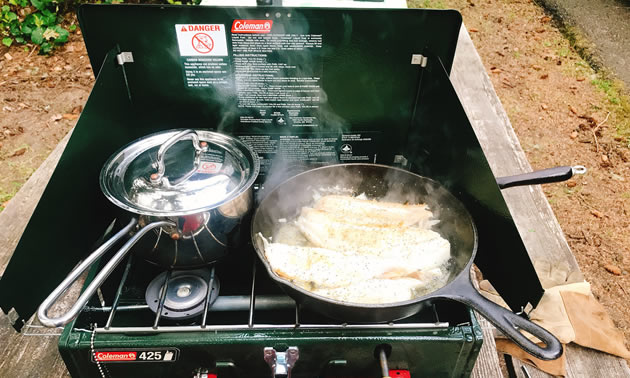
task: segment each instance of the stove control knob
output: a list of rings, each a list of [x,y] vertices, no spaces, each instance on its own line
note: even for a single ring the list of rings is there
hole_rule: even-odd
[[[264,347],[264,359],[271,368],[272,373],[271,377],[276,378],[282,377],[291,378],[291,371],[295,364],[299,358],[299,351],[297,347],[290,347],[284,352],[278,352],[272,347]]]

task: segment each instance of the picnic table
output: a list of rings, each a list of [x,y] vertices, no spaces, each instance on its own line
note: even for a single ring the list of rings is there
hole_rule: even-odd
[[[462,26],[451,75],[451,80],[465,109],[495,176],[515,174],[532,170],[528,162],[505,112],[466,29]],[[573,273],[571,277],[575,280],[583,280],[578,266],[547,200],[539,186],[510,188],[502,192],[532,260],[543,260],[568,263]],[[15,314],[0,315],[0,377],[65,377],[70,376],[57,350],[58,337],[53,334],[32,336],[35,328],[27,326],[21,334],[15,333],[8,320]],[[0,214],[0,276],[4,270],[37,203],[69,139],[67,135]],[[623,359],[571,344],[565,349],[568,377],[630,377],[630,369],[627,362]],[[484,334],[483,346],[472,374],[473,377],[503,377],[499,356],[496,350],[492,326],[479,316]],[[515,360],[512,373],[517,377],[549,377],[530,365],[525,366]]]

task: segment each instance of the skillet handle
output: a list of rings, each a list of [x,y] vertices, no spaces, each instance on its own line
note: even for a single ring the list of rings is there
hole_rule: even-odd
[[[586,173],[586,168],[583,166],[577,165],[579,166],[565,166],[557,167],[534,171],[533,172],[511,176],[497,177],[496,181],[500,189],[509,188],[509,187],[530,185],[559,182],[570,179],[575,174],[582,174]]]
[[[454,300],[465,304],[477,311],[489,321],[506,336],[527,352],[536,357],[543,360],[553,360],[558,358],[563,354],[563,349],[562,345],[556,337],[548,331],[536,324],[498,305],[482,296],[473,286],[469,278],[462,274],[456,281],[451,284],[453,294],[447,294],[442,297]],[[521,329],[533,335],[542,341],[545,345],[543,348],[527,338],[517,329]]]

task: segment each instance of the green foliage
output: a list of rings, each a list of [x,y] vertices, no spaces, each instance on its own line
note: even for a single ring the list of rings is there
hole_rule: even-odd
[[[69,31],[59,25],[62,20],[58,14],[60,10],[60,6],[66,4],[62,1],[58,0],[8,0],[7,3],[0,8],[0,33],[2,37],[2,43],[9,48],[14,43],[25,44],[29,42],[39,46],[39,52],[42,54],[47,54],[57,45],[67,42],[69,34]]]
[[[619,94],[614,84],[611,80],[601,79],[596,79],[591,82],[594,85],[606,94],[607,98],[611,104],[618,105],[620,102]]]
[[[0,39],[4,46],[11,47],[14,43],[23,44],[31,43],[39,47],[39,54],[48,54],[57,46],[68,41],[69,33],[76,30],[77,26],[73,24],[65,28],[61,24],[63,20],[63,15],[82,3],[122,3],[124,0],[0,0]],[[154,0],[147,2],[154,3],[185,4],[199,4],[201,0]],[[128,2],[140,2],[136,0],[128,0]]]

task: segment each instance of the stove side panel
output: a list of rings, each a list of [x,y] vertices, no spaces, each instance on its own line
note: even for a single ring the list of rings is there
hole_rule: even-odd
[[[116,63],[117,50],[113,47],[104,60],[93,89],[79,120],[52,176],[41,198],[0,281],[0,306],[6,314],[13,308],[20,315],[14,327],[19,330],[23,324],[23,319],[28,319],[47,295],[57,286],[76,264],[100,243],[109,224],[121,214],[101,193],[99,185],[99,174],[102,166],[111,153],[134,138],[132,125],[136,122],[124,76],[124,67]]]
[[[466,206],[476,225],[479,242],[475,262],[483,273],[514,311],[520,311],[530,303],[535,306],[544,292],[520,235],[473,129],[444,68],[437,55],[429,55],[418,104],[418,112],[409,134],[407,154],[412,165],[412,170],[422,175],[434,178],[447,188]]]

